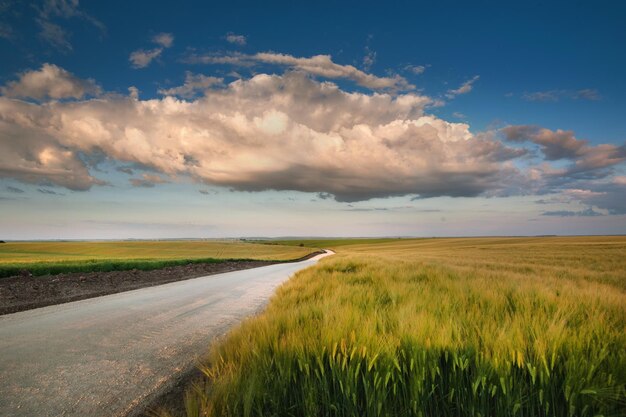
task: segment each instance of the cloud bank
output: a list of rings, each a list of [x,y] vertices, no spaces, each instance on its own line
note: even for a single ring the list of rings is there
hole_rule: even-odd
[[[132,186],[151,187],[185,175],[201,183],[251,191],[272,190],[292,190],[315,193],[346,202],[405,195],[423,198],[442,196],[489,196],[570,192],[575,200],[617,214],[625,212],[623,194],[626,182],[618,179],[616,167],[626,159],[626,147],[606,144],[595,146],[567,131],[554,131],[534,126],[509,126],[499,131],[473,134],[466,123],[452,123],[424,112],[434,99],[414,92],[346,92],[334,83],[313,78],[328,69],[333,77],[360,73],[341,65],[336,74],[326,59],[306,61],[284,55],[268,57],[316,69],[288,71],[280,75],[260,74],[226,84],[220,78],[188,73],[182,86],[161,90],[162,98],[141,101],[137,95],[100,94],[96,99],[84,99],[87,94],[94,94],[95,83],[79,79],[65,70],[46,64],[38,71],[27,72],[3,88],[0,100],[0,176],[37,184],[53,184],[77,191],[104,184],[90,169],[101,157],[148,172],[128,180]],[[58,91],[53,88],[66,82],[67,86]]]

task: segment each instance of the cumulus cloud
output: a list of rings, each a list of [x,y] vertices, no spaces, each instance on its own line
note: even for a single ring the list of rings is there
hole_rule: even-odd
[[[577,139],[572,131],[551,130],[534,126],[521,125],[504,127],[502,131],[508,141],[520,143],[529,142],[538,145],[545,161],[564,161],[566,165],[558,168],[545,164],[529,168],[534,188],[538,192],[560,192],[559,200],[541,201],[546,202],[569,202],[573,201],[607,210],[609,214],[626,214],[626,184],[622,183],[621,176],[615,176],[619,165],[626,161],[626,145],[602,144],[592,146],[587,140]],[[575,215],[582,215],[576,211]],[[559,215],[552,213],[548,215]]]
[[[592,146],[585,140],[576,138],[573,131],[553,130],[530,125],[505,126],[502,130],[507,140],[514,142],[523,142],[527,141],[538,144],[546,160],[553,161],[564,159],[574,161],[566,170],[556,172],[563,175],[569,175],[598,170],[616,165],[626,160],[626,145],[619,146],[610,144],[603,144]]]
[[[599,208],[611,214],[625,213],[626,178],[616,176],[617,166],[626,160],[626,147],[612,144],[593,145],[570,132],[530,126],[509,126],[498,131],[473,134],[466,123],[453,123],[425,113],[434,100],[414,92],[346,92],[330,81],[319,81],[305,71],[288,71],[281,75],[260,74],[226,84],[218,78],[188,73],[182,86],[160,91],[165,97],[143,101],[132,87],[129,97],[116,94],[102,95],[96,100],[83,100],[93,82],[80,80],[61,68],[50,66],[57,77],[70,85],[56,90],[64,82],[35,82],[25,75],[3,87],[0,99],[0,176],[27,183],[56,185],[77,191],[105,183],[92,175],[93,160],[105,158],[119,162],[120,171],[132,175],[134,167],[152,173],[128,179],[133,186],[148,187],[185,175],[201,183],[248,191],[291,190],[315,193],[321,199],[332,197],[339,201],[359,201],[379,197],[409,195],[418,197],[535,194],[562,194],[588,207]],[[534,155],[528,148],[537,146],[540,159],[526,158],[523,170],[516,165],[517,158]],[[15,97],[43,98],[71,98],[75,100],[25,101]]]
[[[446,93],[446,97],[450,99],[451,99],[459,95],[466,94],[472,91],[473,87],[473,85],[480,77],[477,75],[462,84],[459,88],[455,89],[451,89]]]
[[[227,33],[225,37],[226,41],[232,44],[240,45],[241,46],[246,45],[247,41],[246,37],[244,35],[240,35],[230,32],[228,33]]]
[[[159,89],[159,93],[163,95],[177,96],[185,98],[191,98],[199,92],[203,92],[215,86],[223,84],[223,78],[201,75],[203,74],[193,74],[190,72],[186,72],[185,81],[182,86],[166,89]]]
[[[120,96],[107,96],[98,100],[36,104],[0,97],[0,175],[28,182],[46,181],[72,189],[83,190],[102,182],[92,176],[80,155],[101,152],[120,163],[142,166],[165,176],[187,175],[203,183],[250,191],[273,189],[333,194],[339,201],[353,201],[397,195],[416,194],[423,196],[473,196],[502,189],[511,178],[519,175],[511,160],[524,152],[506,146],[493,138],[473,135],[465,123],[451,123],[424,113],[424,108],[432,101],[427,97],[412,93],[401,94],[345,92],[333,83],[317,81],[300,72],[289,72],[283,75],[259,74],[247,80],[238,80],[220,88],[206,90],[204,96],[191,101],[182,101],[170,96],[161,99],[143,100]],[[145,176],[131,180],[132,185],[147,186],[157,183],[155,178]]]
[[[92,79],[84,80],[79,78],[67,71],[55,65],[46,63],[38,70],[32,70],[22,73],[17,81],[10,82],[4,87],[0,88],[0,92],[5,96],[10,97],[32,98],[37,100],[48,99],[62,99],[69,98],[80,99],[87,95],[98,95],[101,91],[99,86]]]
[[[191,55],[185,60],[190,63],[221,64],[226,64],[240,66],[250,66],[256,64],[267,64],[281,66],[304,72],[311,75],[331,79],[348,79],[361,86],[374,90],[383,90],[406,91],[416,88],[404,78],[398,75],[387,77],[379,77],[362,71],[351,65],[343,65],[335,63],[330,55],[316,55],[308,58],[270,52],[264,52],[251,55],[243,54],[213,55]]]
[[[161,33],[156,35],[152,39],[152,41],[159,46],[152,49],[141,49],[134,51],[130,54],[129,59],[133,68],[138,69],[144,68],[150,65],[153,60],[159,57],[166,48],[170,48],[172,46],[174,39],[173,35],[169,33]]]

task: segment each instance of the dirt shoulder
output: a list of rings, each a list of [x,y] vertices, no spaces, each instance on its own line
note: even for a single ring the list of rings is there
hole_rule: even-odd
[[[65,273],[53,275],[35,276],[15,276],[0,279],[0,315],[42,307],[106,295],[203,276],[264,266],[279,263],[271,261],[223,261],[225,262],[199,263],[169,267],[146,271],[137,269],[122,271],[78,273]],[[294,261],[304,260],[319,254],[319,252]]]

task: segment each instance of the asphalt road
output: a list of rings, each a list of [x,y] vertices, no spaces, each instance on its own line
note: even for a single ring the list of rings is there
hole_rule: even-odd
[[[107,416],[126,416],[142,404],[163,392],[180,374],[194,364],[198,356],[205,353],[211,341],[247,316],[261,310],[276,288],[298,270],[311,266],[327,253],[302,262],[279,264],[198,278],[80,301],[0,316],[0,416]]]

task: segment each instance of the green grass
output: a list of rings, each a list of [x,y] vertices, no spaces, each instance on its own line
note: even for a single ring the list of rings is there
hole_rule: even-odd
[[[558,238],[425,239],[339,246],[335,255],[302,272],[281,287],[264,313],[248,320],[213,347],[208,361],[201,367],[207,378],[186,394],[187,416],[600,416],[626,416],[626,237]]]
[[[240,242],[200,241],[121,241],[117,242],[20,242],[0,244],[0,278],[18,274],[24,269],[35,275],[55,274],[65,272],[82,272],[139,269],[147,270],[191,263],[218,262],[229,260],[253,260],[284,261],[302,258],[315,250],[309,248],[275,245],[274,246]]]

